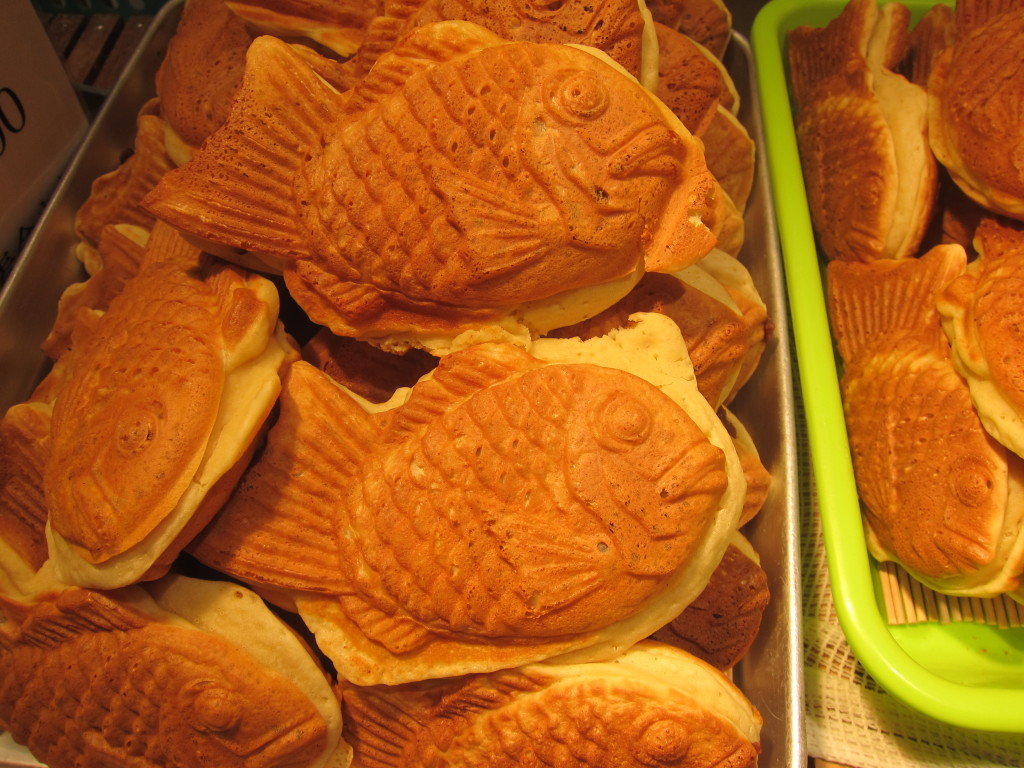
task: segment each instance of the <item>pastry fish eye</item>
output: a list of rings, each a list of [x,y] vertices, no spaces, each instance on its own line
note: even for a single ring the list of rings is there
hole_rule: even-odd
[[[240,697],[237,693],[212,681],[199,681],[189,686],[192,696],[190,711],[192,725],[199,731],[209,733],[222,733],[233,729],[241,720],[243,707]]]
[[[690,741],[690,735],[688,730],[682,723],[669,719],[660,719],[650,724],[641,734],[637,748],[637,757],[644,764],[654,766],[675,764],[684,759],[689,751]]]
[[[591,413],[592,430],[596,440],[603,447],[609,450],[621,452],[646,441],[652,429],[652,417],[648,408],[636,397],[626,392],[620,391],[608,395]]]
[[[981,457],[968,455],[957,458],[951,465],[948,480],[950,491],[957,500],[965,506],[970,508],[979,507],[986,503],[991,495],[995,482],[990,466]]]
[[[164,412],[158,403],[143,404],[135,403],[125,409],[118,419],[116,427],[116,445],[119,452],[123,455],[128,457],[140,454],[152,445],[158,434],[160,425],[164,417]]]
[[[547,102],[556,116],[569,124],[581,124],[598,118],[607,110],[610,100],[608,90],[595,73],[585,70],[563,69],[552,75],[546,85]]]

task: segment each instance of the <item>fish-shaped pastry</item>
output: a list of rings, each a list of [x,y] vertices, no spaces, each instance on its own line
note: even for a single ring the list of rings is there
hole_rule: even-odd
[[[639,4],[630,0],[568,0],[542,5],[532,0],[508,0],[497,4],[481,0],[390,0],[384,3],[384,13],[370,22],[364,43],[350,62],[357,76],[364,76],[382,55],[415,27],[443,21],[467,21],[481,26],[508,40],[541,43],[569,43],[589,46],[604,52],[648,87],[654,87],[653,71],[644,66],[654,58],[643,47],[655,45],[654,34]]]
[[[365,408],[315,367],[300,361],[289,368],[280,400],[281,410],[262,455],[251,467],[231,500],[188,550],[212,568],[288,596],[342,676],[359,684],[394,683],[498,668],[575,652],[597,658],[617,652],[678,614],[701,589],[719,560],[742,507],[744,480],[730,437],[697,391],[690,372],[685,406],[632,372],[587,362],[546,363],[511,343],[488,343],[447,354],[435,370],[385,408]]]
[[[1024,221],[1024,123],[1021,119],[1021,102],[1024,97],[1024,7],[1015,0],[964,0],[955,5],[955,41],[934,58],[928,78],[928,138],[932,150],[955,184],[971,199],[991,212]]]
[[[895,71],[904,51],[908,34],[909,9],[899,2],[880,5],[873,0],[849,0],[837,17],[823,27],[796,27],[787,33],[787,51],[799,150],[813,225],[824,254],[830,259],[868,261],[879,258],[901,258],[916,255],[932,214],[937,185],[937,166],[928,142],[928,98],[924,90]]]
[[[950,283],[939,296],[937,305],[945,331],[952,345],[953,359],[958,371],[967,379],[972,399],[985,427],[992,436],[1019,456],[1024,456],[1024,338],[1021,333],[1024,316],[1024,225],[985,217],[977,229],[974,242],[979,254],[966,268],[965,272]]]
[[[417,28],[381,59],[361,84],[341,94],[322,81],[293,49],[273,37],[260,37],[249,49],[244,80],[226,126],[214,133],[188,164],[166,175],[143,203],[152,213],[194,236],[220,244],[219,255],[239,248],[278,261],[290,293],[314,321],[341,334],[396,348],[412,345],[444,350],[452,338],[467,329],[498,324],[540,333],[590,315],[624,295],[643,272],[679,269],[706,255],[716,240],[703,219],[712,214],[718,186],[705,164],[701,145],[654,96],[597,51],[568,45],[509,42],[469,22],[442,22]]]
[[[936,307],[937,293],[964,271],[966,256],[960,245],[936,246],[918,259],[876,261],[870,264],[831,262],[828,269],[829,314],[844,367],[841,387],[855,477],[861,498],[869,549],[878,560],[896,560],[926,586],[948,594],[988,596],[1016,588],[1023,567],[1024,463],[987,434],[971,401],[968,385],[956,371]]]
[[[721,60],[731,39],[733,25],[732,14],[724,0],[646,0],[646,5],[655,21],[681,33],[691,38]]]
[[[49,513],[47,539],[56,570],[67,583],[109,589],[161,574],[191,535],[212,515],[236,480],[280,389],[279,369],[299,354],[278,321],[279,296],[273,282],[228,265],[214,264],[170,227],[158,223],[149,240],[144,265],[101,314],[81,313],[71,336],[71,349],[60,358],[66,370],[53,407],[50,452],[44,474],[44,490]]]
[[[484,675],[393,687],[377,686],[365,688],[342,684],[344,732],[355,753],[354,764],[366,768],[510,768],[531,765],[571,768],[585,766],[616,768],[753,768],[760,752],[761,716],[751,703],[719,670],[680,650],[646,640],[609,662],[577,664],[535,664]]]
[[[341,739],[341,707],[324,673],[297,636],[250,591],[232,584],[174,577],[155,586],[152,595],[137,587],[104,593],[75,587],[27,604],[0,597],[0,727],[48,765],[90,768],[244,768],[343,768],[351,762],[351,751]]]

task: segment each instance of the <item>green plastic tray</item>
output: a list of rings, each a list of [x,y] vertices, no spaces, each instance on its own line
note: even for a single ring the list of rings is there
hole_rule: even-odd
[[[751,38],[763,113],[766,153],[770,171],[794,338],[794,346],[833,595],[840,624],[860,664],[885,690],[920,712],[947,723],[976,730],[1024,733],[1024,628],[1003,629],[971,623],[889,625],[886,620],[877,563],[868,555],[848,446],[838,382],[838,365],[827,317],[822,267],[813,234],[799,162],[788,83],[785,51],[787,31],[801,25],[822,26],[841,12],[845,0],[771,0],[755,17]],[[904,0],[916,21],[935,3]]]

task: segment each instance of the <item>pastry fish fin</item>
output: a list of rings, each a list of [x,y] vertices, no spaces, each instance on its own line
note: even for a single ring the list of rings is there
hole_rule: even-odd
[[[530,610],[537,615],[544,615],[572,604],[597,590],[610,579],[620,575],[613,538],[609,536],[594,536],[583,534],[572,538],[552,537],[550,525],[539,520],[526,522],[516,521],[516,547],[506,547],[504,556],[512,563],[520,577],[515,587],[523,600],[534,607]]]
[[[461,21],[444,21],[417,27],[405,34],[406,20],[397,18],[379,17],[368,28],[364,48],[356,58],[363,57],[362,65],[368,70],[365,78],[352,89],[353,104],[361,109],[400,89],[407,80],[417,73],[458,57],[508,42],[494,33],[477,25]]]
[[[487,243],[484,250],[467,254],[469,275],[464,278],[469,284],[482,283],[522,269],[544,258],[554,244],[568,242],[568,232],[562,219],[553,205],[539,205],[516,199],[497,186],[485,182],[457,168],[434,168],[431,173],[433,184],[448,204],[448,214],[457,227],[474,242]]]
[[[890,340],[910,333],[937,345],[946,343],[936,307],[937,294],[966,268],[966,253],[961,245],[938,245],[919,258],[892,260],[887,259],[864,263],[835,260],[829,264],[827,273],[829,314],[841,357],[848,361],[879,340]]]
[[[354,482],[368,447],[377,441],[377,429],[363,409],[327,376],[306,361],[292,363],[283,379],[278,420],[269,432],[265,448],[248,470],[234,495],[188,549],[203,563],[246,581],[296,591],[337,594],[346,588],[339,563],[337,532],[346,490]],[[309,551],[320,553],[317,558],[306,557]]]
[[[410,617],[396,616],[380,609],[354,594],[348,594],[339,596],[339,601],[345,614],[354,622],[368,639],[383,646],[392,654],[405,654],[421,649],[435,635],[430,630]]]
[[[457,364],[450,358],[442,358],[431,377],[416,384],[408,401],[395,412],[388,430],[390,436],[400,437],[406,433],[418,431],[422,426],[431,422],[460,402],[481,391],[530,367],[543,364],[521,349],[514,347],[481,345],[460,352],[456,358]]]
[[[538,677],[533,677],[521,672],[505,671],[497,674],[475,676],[453,693],[444,697],[434,711],[435,716],[446,719],[466,718],[470,719],[479,713],[496,710],[506,705],[523,693],[530,693],[543,689],[548,681]]]
[[[318,155],[343,106],[345,100],[310,68],[301,55],[273,36],[258,37],[249,48],[243,80],[227,122],[212,134],[189,162],[165,175],[157,186],[144,198],[142,205],[154,215],[200,238],[243,250],[276,255],[288,260],[309,254],[310,248],[300,213],[303,207],[302,176],[310,157]]]
[[[140,628],[149,623],[145,617],[133,610],[98,592],[77,588],[70,588],[53,599],[31,606],[16,638],[16,643],[44,648],[54,648],[77,636],[102,632],[122,632]]]
[[[408,745],[416,740],[426,729],[415,713],[398,705],[386,695],[381,695],[373,686],[359,687],[343,684],[342,691],[344,737],[355,746],[359,764],[368,768],[401,768],[406,765],[405,754]]]

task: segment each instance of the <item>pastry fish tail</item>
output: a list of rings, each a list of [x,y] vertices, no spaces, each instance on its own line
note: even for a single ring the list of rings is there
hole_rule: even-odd
[[[881,260],[869,263],[833,261],[828,266],[828,302],[830,319],[842,359],[848,362],[881,341],[888,344],[912,334],[931,344],[942,345],[945,341],[936,308],[936,296],[951,281],[965,269],[966,253],[961,245],[939,245],[917,259]]]
[[[195,236],[230,247],[277,256],[286,260],[308,254],[312,249],[300,215],[308,201],[303,199],[301,178],[304,168],[326,143],[325,132],[336,122],[341,98],[290,46],[272,36],[257,37],[248,50],[243,81],[226,124],[212,134],[189,162],[165,175],[141,204],[154,215]]]
[[[407,757],[415,742],[425,734],[426,726],[416,717],[388,699],[386,695],[379,695],[373,687],[358,687],[343,683],[342,695],[343,717],[343,739],[353,746],[358,764],[368,768],[400,768],[408,764]]]
[[[357,475],[366,447],[378,438],[366,412],[338,386],[312,365],[302,361],[293,364],[284,378],[280,402],[280,416],[268,436],[266,448],[245,474],[234,496],[190,546],[189,551],[203,563],[248,582],[299,591],[337,594],[347,589],[338,560],[337,527],[341,521],[344,494]],[[310,552],[318,553],[317,557],[305,556]]]

